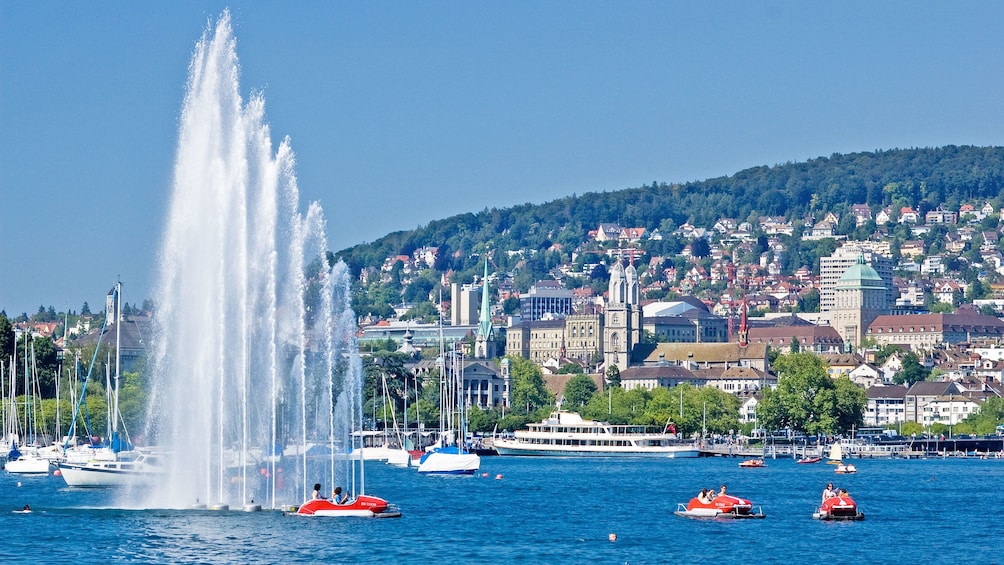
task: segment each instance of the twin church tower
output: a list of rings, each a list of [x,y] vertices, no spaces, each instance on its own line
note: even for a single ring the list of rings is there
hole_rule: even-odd
[[[604,313],[603,348],[604,365],[608,368],[615,364],[621,370],[628,368],[630,355],[633,348],[641,342],[643,322],[638,275],[633,263],[626,267],[618,260],[611,269],[608,290],[608,302]]]

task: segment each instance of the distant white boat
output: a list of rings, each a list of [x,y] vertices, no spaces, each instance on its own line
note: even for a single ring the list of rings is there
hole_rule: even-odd
[[[4,470],[13,474],[48,474],[50,470],[50,462],[46,459],[40,456],[36,450],[32,449],[26,449],[22,453],[15,444],[12,448],[4,465]]]
[[[529,424],[527,430],[516,431],[513,438],[496,438],[492,446],[501,455],[545,456],[642,457],[694,458],[699,456],[699,448],[692,443],[680,441],[674,434],[649,432],[644,425],[618,425],[583,419],[578,413],[558,410],[540,423]]]
[[[831,447],[827,463],[832,464],[838,464],[842,463],[843,455],[841,446],[839,442],[835,442]]]
[[[422,456],[417,471],[422,474],[472,474],[480,468],[480,456],[463,449],[455,447],[443,447],[433,449]]]
[[[160,464],[157,456],[149,452],[136,450],[128,458],[121,456],[112,460],[93,460],[82,463],[64,462],[59,463],[60,472],[67,485],[71,487],[118,487],[151,486],[166,477],[166,470]]]

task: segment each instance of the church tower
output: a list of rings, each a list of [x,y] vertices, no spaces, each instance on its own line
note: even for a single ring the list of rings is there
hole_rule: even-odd
[[[640,304],[640,291],[636,269],[631,264],[625,269],[619,260],[611,267],[608,291],[608,301],[604,314],[604,363],[607,368],[615,364],[621,370],[628,368],[631,351],[640,341],[642,328],[642,314]]]
[[[486,256],[482,289],[481,296],[481,306],[475,348],[475,358],[482,359],[494,359],[496,356],[496,346],[493,326],[491,320],[488,284],[488,260]]]

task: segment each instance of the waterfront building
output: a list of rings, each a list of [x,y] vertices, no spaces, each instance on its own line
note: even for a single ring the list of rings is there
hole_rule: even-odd
[[[914,350],[931,350],[941,345],[952,345],[962,343],[986,342],[990,343],[999,342],[1004,336],[1004,322],[994,316],[984,315],[969,307],[963,305],[954,313],[897,315],[882,315],[875,318],[868,327],[867,335],[880,345],[903,345]]]
[[[936,423],[951,425],[957,424],[979,411],[981,404],[967,396],[955,394],[948,394],[935,398],[923,406],[923,419],[920,423],[926,426]]]
[[[833,354],[840,353],[844,348],[844,341],[835,329],[829,326],[803,325],[794,325],[790,326],[764,327],[750,327],[749,332],[749,342],[756,344],[763,344],[789,354],[792,350],[792,342],[797,341],[799,345],[799,350],[812,352],[818,354]]]
[[[760,391],[765,388],[774,388],[777,384],[777,377],[761,370],[746,366],[733,366],[726,368],[697,369],[692,372],[697,376],[704,379],[704,386],[717,389],[727,393],[743,397]]]
[[[509,380],[507,372],[493,360],[475,359],[465,359],[461,361],[463,381],[463,398],[466,406],[476,406],[484,410],[500,406],[508,406],[509,390]],[[427,379],[439,376],[440,364],[437,359],[422,359],[410,367],[416,378]],[[437,386],[427,382],[425,386]]]
[[[864,255],[859,254],[855,264],[850,266],[832,288],[834,301],[831,307],[831,324],[841,336],[848,351],[861,344],[869,325],[878,316],[887,313],[889,309],[891,284],[887,285],[877,271],[865,262]]]
[[[562,318],[572,313],[573,294],[571,290],[565,289],[559,281],[553,280],[539,281],[529,289],[527,293],[520,296],[520,312],[522,321],[536,321],[545,319]]]
[[[769,372],[768,359],[768,348],[766,344],[753,343],[743,346],[736,342],[726,343],[672,343],[640,344],[635,347],[632,353],[632,364],[640,366],[653,366],[671,364],[682,365],[692,370],[697,369],[740,367],[750,367],[763,372]]]
[[[481,288],[475,285],[462,285],[458,283],[451,283],[451,314],[450,318],[452,326],[472,326],[477,324],[479,312],[478,308],[481,298],[482,293]]]
[[[630,367],[620,371],[621,387],[625,390],[640,388],[651,391],[657,388],[671,388],[681,384],[688,384],[698,387],[704,386],[706,382],[704,378],[696,376],[691,370],[679,365],[664,365],[660,366]]]
[[[964,392],[961,386],[955,382],[935,381],[921,381],[913,384],[907,391],[905,395],[904,406],[905,410],[904,415],[905,421],[911,421],[926,424],[931,422],[924,422],[925,412],[925,407],[939,397],[962,394]]]
[[[820,257],[820,276],[819,281],[820,303],[820,310],[825,313],[835,307],[835,289],[837,284],[850,267],[856,264],[859,255],[863,257],[866,264],[873,268],[882,281],[887,293],[885,304],[893,304],[895,300],[893,278],[894,262],[889,257],[878,252],[867,242],[851,242],[843,245],[828,257]]]
[[[893,385],[889,386],[871,386],[866,389],[867,404],[864,416],[864,425],[869,426],[881,426],[900,423],[905,421],[907,387],[900,385]]]

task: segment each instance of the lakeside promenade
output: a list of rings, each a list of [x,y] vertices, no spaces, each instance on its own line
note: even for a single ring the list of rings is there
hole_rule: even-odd
[[[911,438],[901,442],[862,443],[858,445],[852,450],[846,450],[842,455],[844,459],[894,458],[966,457],[989,458],[1004,458],[1004,438],[997,437],[985,438],[937,438]],[[817,457],[827,457],[831,444],[809,445],[785,444],[745,445],[715,443],[708,443],[701,446],[700,457],[782,458]]]

